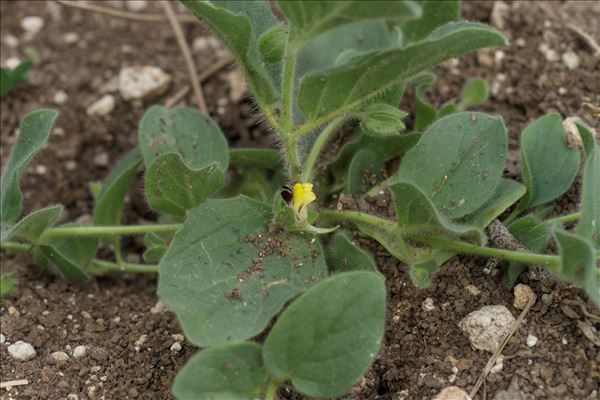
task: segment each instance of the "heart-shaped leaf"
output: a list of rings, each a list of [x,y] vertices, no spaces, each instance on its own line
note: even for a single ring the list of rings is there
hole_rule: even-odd
[[[326,258],[329,269],[337,273],[362,270],[364,271],[379,272],[371,254],[365,251],[356,245],[348,238],[347,234],[341,231],[337,231],[331,238],[326,248]]]
[[[253,400],[259,397],[262,385],[266,383],[267,375],[263,365],[261,347],[254,343],[245,342],[219,347],[206,349],[197,354],[190,359],[177,375],[173,384],[173,392],[177,399],[184,400],[192,399],[199,400]]]
[[[353,58],[345,65],[325,71],[308,75],[301,82],[298,98],[298,104],[308,121],[314,124],[321,124],[351,110],[362,107],[372,97],[405,81],[412,76],[445,60],[465,54],[484,47],[506,45],[506,39],[499,33],[486,25],[467,22],[449,23],[433,32],[424,40],[408,47],[370,52]]]
[[[588,155],[585,165],[582,182],[581,207],[581,218],[577,228],[577,234],[591,241],[594,245],[596,249],[600,249],[600,147],[595,146],[594,150]]]
[[[184,163],[179,154],[170,153],[162,155],[153,161],[147,170],[145,176],[145,193],[149,206],[156,211],[177,216],[184,216],[186,211],[197,206],[206,200],[206,198],[224,185],[224,175],[217,163],[209,165],[198,170],[191,170]]]
[[[384,279],[380,274],[364,271],[355,271],[335,275],[321,282],[310,289],[285,310],[274,325],[265,342],[263,349],[263,358],[267,371],[277,379],[290,379],[295,389],[308,396],[321,397],[334,397],[344,394],[368,368],[376,356],[383,338],[385,322],[385,305],[386,299]]]
[[[460,218],[478,209],[492,196],[497,186],[504,168],[507,150],[507,138],[502,118],[479,113],[463,112],[445,117],[435,122],[422,136],[417,145],[407,152],[402,161],[398,175],[400,180],[410,182],[425,192],[441,212],[453,218]]]
[[[527,188],[527,192],[519,204],[519,209],[522,210],[543,204],[555,199],[567,191],[576,176],[579,166],[580,155],[576,148],[570,148],[567,143],[566,134],[560,115],[555,113],[540,117],[525,128],[522,133],[521,138],[522,171],[523,181]]]
[[[201,206],[189,211],[183,227],[176,235],[160,263],[158,292],[160,297],[178,316],[185,333],[191,342],[201,347],[222,345],[247,339],[261,332],[273,317],[290,298],[310,287],[327,273],[320,243],[308,237],[267,228],[272,216],[272,208],[243,196],[231,199],[219,200],[210,199]]]
[[[218,126],[207,116],[194,108],[186,107],[176,107],[170,110],[160,106],[154,106],[147,110],[140,122],[139,131],[139,141],[145,166],[148,168],[156,158],[167,153],[178,153],[187,167],[193,170],[198,170],[215,163],[223,171],[227,170],[229,162],[229,155],[227,141]]]
[[[0,238],[1,241],[9,240],[14,238],[24,240],[32,243],[36,242],[45,230],[53,226],[61,217],[63,210],[63,205],[56,205],[40,209],[33,212],[22,219],[17,223],[13,225],[3,225]]]
[[[13,223],[18,217],[21,211],[22,194],[19,185],[20,177],[25,167],[37,152],[43,147],[47,140],[51,130],[54,121],[58,114],[56,111],[48,109],[40,109],[27,114],[21,123],[17,140],[12,150],[11,155],[4,169],[0,182],[0,221],[3,223]]]

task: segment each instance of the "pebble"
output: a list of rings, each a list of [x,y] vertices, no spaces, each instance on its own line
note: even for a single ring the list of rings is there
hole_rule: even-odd
[[[139,12],[144,10],[147,6],[147,1],[145,0],[127,0],[126,5],[127,9],[134,12]]]
[[[503,368],[503,360],[502,356],[500,356],[493,367],[490,369],[490,373],[493,374],[499,373]]]
[[[467,335],[472,346],[477,349],[491,352],[495,352],[510,329],[515,319],[509,310],[504,305],[495,305],[491,306],[485,306],[469,314],[458,323],[459,327]]]
[[[537,337],[530,334],[527,336],[526,343],[528,347],[532,347],[536,345],[538,341],[538,339]]]
[[[36,34],[42,29],[44,25],[44,21],[41,17],[35,16],[25,16],[21,21],[21,27],[27,32],[31,34]]]
[[[15,343],[11,344],[7,349],[10,354],[14,359],[22,361],[26,361],[31,359],[36,356],[36,352],[32,345],[26,342],[20,340]]]
[[[524,38],[520,37],[515,40],[515,44],[519,47],[524,48],[526,45],[526,40]]]
[[[499,29],[504,29],[506,20],[509,15],[509,8],[508,4],[503,1],[495,1],[492,10],[490,18],[491,22],[493,26]]]
[[[560,58],[559,53],[552,49],[550,49],[546,52],[545,53],[545,59],[546,57],[547,61],[552,62],[558,61]]]
[[[91,104],[86,108],[86,114],[89,116],[105,116],[111,113],[115,106],[115,100],[113,95],[107,94],[102,97]]]
[[[161,95],[167,90],[171,82],[171,76],[158,67],[147,66],[141,67],[127,67],[122,69],[119,74],[119,80],[118,85],[121,96],[126,100],[141,100]]]
[[[6,336],[4,334],[0,333],[0,344],[4,344],[6,340]]]
[[[108,153],[104,152],[100,153],[99,153],[94,156],[93,161],[96,166],[104,167],[108,166],[109,161],[109,157]]]
[[[462,389],[456,386],[450,386],[442,390],[433,400],[471,400],[470,396]]]
[[[10,57],[4,62],[4,66],[8,68],[9,69],[13,70],[18,67],[21,63],[21,61],[19,58],[15,57]]]
[[[181,351],[182,347],[181,343],[179,342],[175,342],[171,345],[170,350],[173,352],[177,352]]]
[[[87,351],[87,350],[86,346],[82,345],[79,345],[74,348],[73,353],[72,353],[74,358],[80,358],[84,357]]]
[[[240,101],[246,93],[247,89],[244,77],[239,69],[234,69],[227,74],[227,79],[230,85],[230,97],[233,102],[236,103]]]
[[[580,59],[578,55],[574,52],[570,51],[562,54],[562,60],[569,70],[574,70],[578,68],[580,64]]]
[[[71,393],[67,395],[67,400],[79,400],[79,398],[77,394]]]
[[[173,334],[172,336],[174,340],[181,342],[183,342],[185,339],[184,335],[180,334]]]
[[[474,285],[472,284],[465,287],[465,288],[470,294],[474,296],[479,296],[477,295],[481,294],[481,290]]]
[[[151,314],[157,314],[167,311],[167,307],[159,300],[158,300],[154,307],[153,306],[150,310]]]
[[[514,300],[513,305],[516,309],[520,309],[520,310],[524,309],[527,305],[530,299],[534,294],[532,289],[528,285],[522,284],[518,284],[513,288]]]
[[[428,297],[422,302],[421,307],[423,311],[428,312],[435,310],[435,306],[433,300],[433,299]]]
[[[3,39],[3,43],[7,46],[11,48],[15,48],[19,46],[19,41],[17,37],[13,35],[9,34],[6,34]]]
[[[67,33],[63,34],[62,39],[64,43],[70,45],[75,44],[79,42],[80,38],[79,34],[76,32],[65,32]]]
[[[141,347],[146,341],[148,336],[146,334],[142,334],[134,344],[134,347],[137,352],[139,352]]]
[[[69,98],[66,92],[62,90],[59,90],[54,94],[53,99],[54,103],[60,105],[65,104]]]
[[[65,168],[69,171],[73,171],[77,168],[78,164],[76,161],[72,160],[68,160],[65,164]]]
[[[70,358],[65,352],[61,351],[57,351],[50,354],[50,359],[53,363],[57,364],[61,364],[69,361],[71,359]]]
[[[8,314],[12,316],[16,316],[16,317],[20,316],[20,312],[13,306],[9,306],[8,310]]]
[[[47,173],[48,169],[45,165],[41,164],[37,164],[35,167],[35,170],[36,174],[40,175],[44,175]]]

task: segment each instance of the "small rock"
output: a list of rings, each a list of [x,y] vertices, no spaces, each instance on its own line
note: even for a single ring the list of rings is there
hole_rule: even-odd
[[[86,109],[86,114],[89,116],[95,116],[93,115],[101,116],[105,116],[111,113],[115,106],[115,100],[113,95],[107,94],[102,97],[90,105]]]
[[[15,57],[10,57],[4,62],[4,66],[11,70],[13,70],[18,67],[21,63],[21,61],[19,58]]]
[[[450,386],[442,390],[433,400],[471,400],[470,396],[462,389],[456,386]]]
[[[538,341],[538,339],[537,337],[530,334],[527,336],[526,343],[528,347],[532,347],[536,345]]]
[[[93,161],[95,165],[100,167],[104,167],[108,166],[109,161],[109,157],[108,153],[104,152],[95,155]]]
[[[90,349],[90,357],[97,361],[101,362],[106,360],[109,356],[109,354],[107,350],[103,348],[98,347],[94,347]]]
[[[66,103],[69,97],[68,96],[66,92],[62,90],[58,90],[54,95],[53,100],[55,104],[61,105]]]
[[[499,361],[500,362],[496,362],[496,364],[490,369],[490,373],[493,374],[495,374],[501,371],[503,367],[503,362]]]
[[[565,65],[571,70],[574,70],[578,68],[580,64],[580,59],[578,55],[574,52],[570,51],[562,54],[562,60]]]
[[[11,48],[15,48],[19,46],[19,41],[17,37],[13,35],[9,34],[6,34],[3,39],[3,43],[7,46]]]
[[[172,336],[174,340],[181,342],[185,341],[185,339],[184,335],[180,334],[173,334]]]
[[[433,299],[428,297],[422,302],[421,307],[423,311],[428,312],[435,310],[435,306],[433,300]]]
[[[78,164],[76,161],[72,160],[68,160],[65,164],[65,168],[69,171],[73,171],[77,168]]]
[[[167,311],[167,307],[159,300],[158,300],[154,307],[151,308],[150,311],[153,314],[157,314]]]
[[[72,393],[67,395],[67,400],[79,400],[79,398],[77,394]]]
[[[469,314],[459,322],[459,326],[467,335],[471,344],[474,348],[491,352],[495,352],[508,332],[515,319],[508,309],[502,305],[495,305],[493,306],[485,306]]]
[[[0,333],[0,344],[4,344],[6,340],[6,338],[4,334]]]
[[[32,345],[26,342],[20,340],[15,343],[11,344],[7,349],[10,354],[14,359],[22,361],[26,361],[31,359],[36,356],[36,352]]]
[[[509,8],[508,4],[503,1],[495,1],[492,10],[490,19],[493,26],[497,27],[499,29],[504,29],[506,20],[509,14]]]
[[[147,1],[145,0],[127,0],[126,5],[127,9],[134,12],[139,12],[144,10],[147,6]]]
[[[36,34],[42,29],[44,25],[44,21],[41,17],[35,16],[26,16],[21,21],[21,27],[27,32],[31,34]]]
[[[213,50],[222,46],[217,39],[211,36],[207,37],[208,36],[199,36],[194,39],[192,44],[192,48],[194,52],[203,52],[209,50]]]
[[[48,169],[45,165],[41,164],[37,164],[35,167],[35,170],[36,174],[40,175],[44,175],[47,173]]]
[[[227,74],[227,78],[229,82],[230,86],[230,96],[231,100],[235,103],[239,102],[245,94],[247,90],[246,84],[243,76],[239,69],[236,68]]]
[[[8,314],[12,316],[16,316],[16,317],[20,316],[20,312],[13,306],[9,306],[8,310]]]
[[[481,292],[481,290],[476,287],[477,286],[471,284],[471,285],[466,286],[465,288],[470,294],[474,296],[478,296]]]
[[[171,76],[159,68],[151,66],[144,66],[142,67],[131,67],[123,68],[119,74],[119,91],[122,97],[126,100],[139,100],[151,98],[163,94],[168,88],[171,81]]]
[[[170,350],[173,352],[177,352],[181,351],[182,347],[181,343],[179,342],[175,342],[171,345]]]
[[[73,353],[72,353],[74,358],[80,358],[84,357],[87,351],[87,350],[86,346],[82,345],[79,345],[74,348]]]
[[[134,344],[134,347],[137,352],[139,352],[141,348],[141,347],[146,341],[148,336],[146,334],[142,334]]]
[[[61,351],[57,351],[50,354],[50,359],[53,363],[57,364],[61,364],[69,361],[71,359],[70,358],[66,353]]]
[[[500,66],[502,62],[502,61],[505,57],[505,55],[504,51],[500,50],[496,50],[494,54],[494,61],[497,66]]]
[[[392,318],[392,319],[394,323],[398,323],[400,320],[400,316],[396,315],[395,314]]]
[[[76,32],[66,32],[62,37],[64,43],[70,45],[75,44],[79,42],[80,38],[79,34]]]
[[[530,300],[531,296],[534,296],[533,290],[527,285],[523,284],[519,284],[515,286],[513,291],[514,295],[514,299],[513,306],[517,309],[521,310],[525,308]]]
[[[526,40],[524,38],[520,37],[515,40],[515,44],[519,47],[524,48],[526,45]]]
[[[558,52],[552,49],[550,49],[545,53],[545,57],[547,61],[552,62],[558,61],[560,58]]]

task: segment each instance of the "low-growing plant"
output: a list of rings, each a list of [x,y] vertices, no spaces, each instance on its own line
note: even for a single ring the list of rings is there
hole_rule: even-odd
[[[468,81],[459,100],[436,109],[425,97],[436,78],[427,70],[441,62],[486,47],[507,45],[505,37],[484,24],[459,21],[459,2],[409,1],[276,1],[285,22],[276,18],[267,2],[182,1],[214,31],[233,54],[270,129],[281,144],[281,150],[230,148],[218,126],[206,115],[190,107],[150,107],[139,123],[139,146],[126,155],[99,186],[94,186],[95,207],[92,226],[60,225],[62,205],[49,206],[19,219],[22,197],[18,182],[26,164],[45,143],[57,113],[42,109],[26,116],[2,178],[2,249],[33,252],[40,264],[71,280],[81,280],[109,271],[159,272],[158,295],[177,316],[189,341],[204,349],[191,359],[175,379],[173,393],[179,399],[274,399],[278,388],[288,381],[297,392],[316,397],[335,397],[347,392],[375,359],[384,334],[386,300],[384,279],[370,254],[353,243],[351,235],[334,224],[341,224],[377,241],[406,265],[415,284],[428,287],[440,265],[459,252],[508,260],[506,283],[511,285],[526,264],[543,266],[560,279],[581,286],[596,305],[600,305],[597,259],[600,246],[600,150],[592,130],[581,121],[574,122],[583,143],[581,209],[576,213],[547,219],[545,206],[569,190],[580,168],[580,151],[569,144],[561,116],[553,113],[535,120],[521,133],[522,183],[502,177],[508,151],[506,130],[501,117],[465,110],[487,99],[487,86],[481,78]],[[144,225],[119,225],[125,196],[137,173],[144,169],[144,192],[149,205],[164,222]],[[395,212],[394,219],[331,206],[333,197],[343,193],[356,197],[391,195]],[[528,251],[486,246],[486,228],[511,207],[513,211],[503,222]],[[145,261],[159,261],[158,265],[123,262],[119,236],[145,234]],[[402,122],[409,114],[397,107],[408,87],[415,87],[415,114],[410,124]],[[336,154],[323,155],[323,151],[344,126],[347,138]],[[115,262],[93,258],[100,242],[113,247]],[[389,161],[401,157],[400,166],[386,179],[381,174]],[[250,341],[276,320],[261,343]],[[562,228],[567,222],[578,222],[574,232]],[[558,253],[545,253],[552,240]]]

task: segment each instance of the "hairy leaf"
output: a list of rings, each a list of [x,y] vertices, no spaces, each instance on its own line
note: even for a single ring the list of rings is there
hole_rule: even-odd
[[[345,232],[337,231],[331,238],[325,250],[327,263],[329,269],[337,273],[344,272],[364,270],[365,271],[378,272],[377,266],[371,254],[353,243],[349,238]]]
[[[595,146],[595,148],[589,155],[584,168],[582,183],[581,206],[581,218],[577,228],[577,234],[591,241],[597,250],[600,249],[600,147]]]
[[[478,209],[466,216],[461,222],[476,226],[482,229],[486,227],[495,219],[516,202],[525,194],[526,190],[525,186],[518,182],[505,178],[501,178],[492,196]]]
[[[62,215],[63,209],[63,205],[55,205],[37,210],[28,215],[15,224],[8,226],[3,226],[0,238],[1,241],[9,240],[14,238],[24,240],[32,243],[36,242],[45,230],[53,226],[59,220]]]
[[[422,41],[404,48],[369,52],[351,59],[348,64],[322,72],[308,75],[301,82],[298,99],[299,107],[309,121],[316,124],[323,123],[339,115],[362,106],[371,98],[405,81],[412,76],[447,59],[459,56],[484,47],[506,45],[506,39],[498,32],[482,24],[465,22],[449,24],[435,31]]]
[[[436,0],[425,0],[417,2],[422,9],[422,14],[420,18],[408,21],[401,25],[405,44],[421,40],[437,28],[449,22],[458,21],[460,17],[460,0],[446,0],[442,1]]]
[[[19,185],[20,176],[28,163],[46,143],[53,123],[58,114],[56,111],[48,109],[40,109],[27,114],[21,122],[17,139],[3,173],[0,182],[0,221],[3,223],[13,223],[18,217],[21,211],[22,194]]]
[[[335,275],[321,282],[310,289],[283,312],[268,335],[263,348],[263,358],[267,371],[277,379],[290,379],[294,388],[305,395],[317,397],[335,397],[344,394],[368,368],[377,354],[383,338],[385,322],[385,305],[386,299],[384,279],[380,274],[364,271],[355,271]]]
[[[245,342],[225,346],[207,349],[202,351],[191,358],[176,376],[173,385],[173,392],[177,399],[216,400],[253,400],[259,397],[261,387],[266,381],[267,375],[263,365],[261,347],[254,343]]]
[[[525,128],[521,136],[522,173],[523,181],[527,188],[527,192],[519,204],[520,210],[537,206],[552,201],[567,191],[571,185],[578,171],[580,156],[578,150],[568,146],[565,132],[560,115],[555,113],[540,117]]]
[[[589,157],[596,147],[597,145],[596,141],[597,134],[594,129],[589,126],[584,122],[579,119],[575,119],[574,123],[578,130],[581,137],[584,149],[587,156]]]
[[[381,170],[383,167],[384,161],[378,153],[368,149],[362,149],[353,157],[347,172],[347,178],[346,191],[352,195],[358,195],[365,192],[370,186],[365,180],[365,176],[375,175],[379,181],[381,177]]]
[[[459,108],[463,109],[479,105],[485,101],[486,101],[489,95],[489,91],[487,83],[485,79],[479,78],[471,78],[465,85],[462,90],[461,101]]]
[[[158,234],[151,232],[144,234],[144,244],[146,248],[143,254],[144,261],[155,261],[159,260],[165,253],[167,251],[168,245],[163,238],[161,238]]]
[[[222,200],[208,200],[201,206],[189,211],[183,227],[176,235],[160,263],[158,293],[161,298],[178,316],[185,333],[191,342],[199,346],[218,346],[247,339],[261,332],[273,317],[289,299],[306,289],[325,275],[326,269],[321,247],[318,241],[311,242],[310,238],[277,230],[269,232],[268,224],[272,217],[272,207],[244,197]]]
[[[66,280],[71,281],[83,281],[89,279],[88,268],[93,258],[97,248],[98,242],[97,238],[81,237],[77,238],[69,237],[63,237],[59,238],[54,238],[38,246],[40,255],[46,260],[52,262],[56,268],[56,272]],[[73,224],[62,226],[74,226]]]
[[[507,150],[507,138],[502,118],[474,112],[462,112],[445,117],[435,122],[422,136],[417,145],[407,152],[402,161],[398,175],[399,180],[410,182],[425,192],[441,212],[453,218],[460,218],[478,209],[492,196],[497,186],[504,168]]]
[[[276,170],[284,168],[282,157],[282,155],[278,150],[272,149],[250,148],[232,148],[230,151],[230,164],[243,167],[258,167]]]

